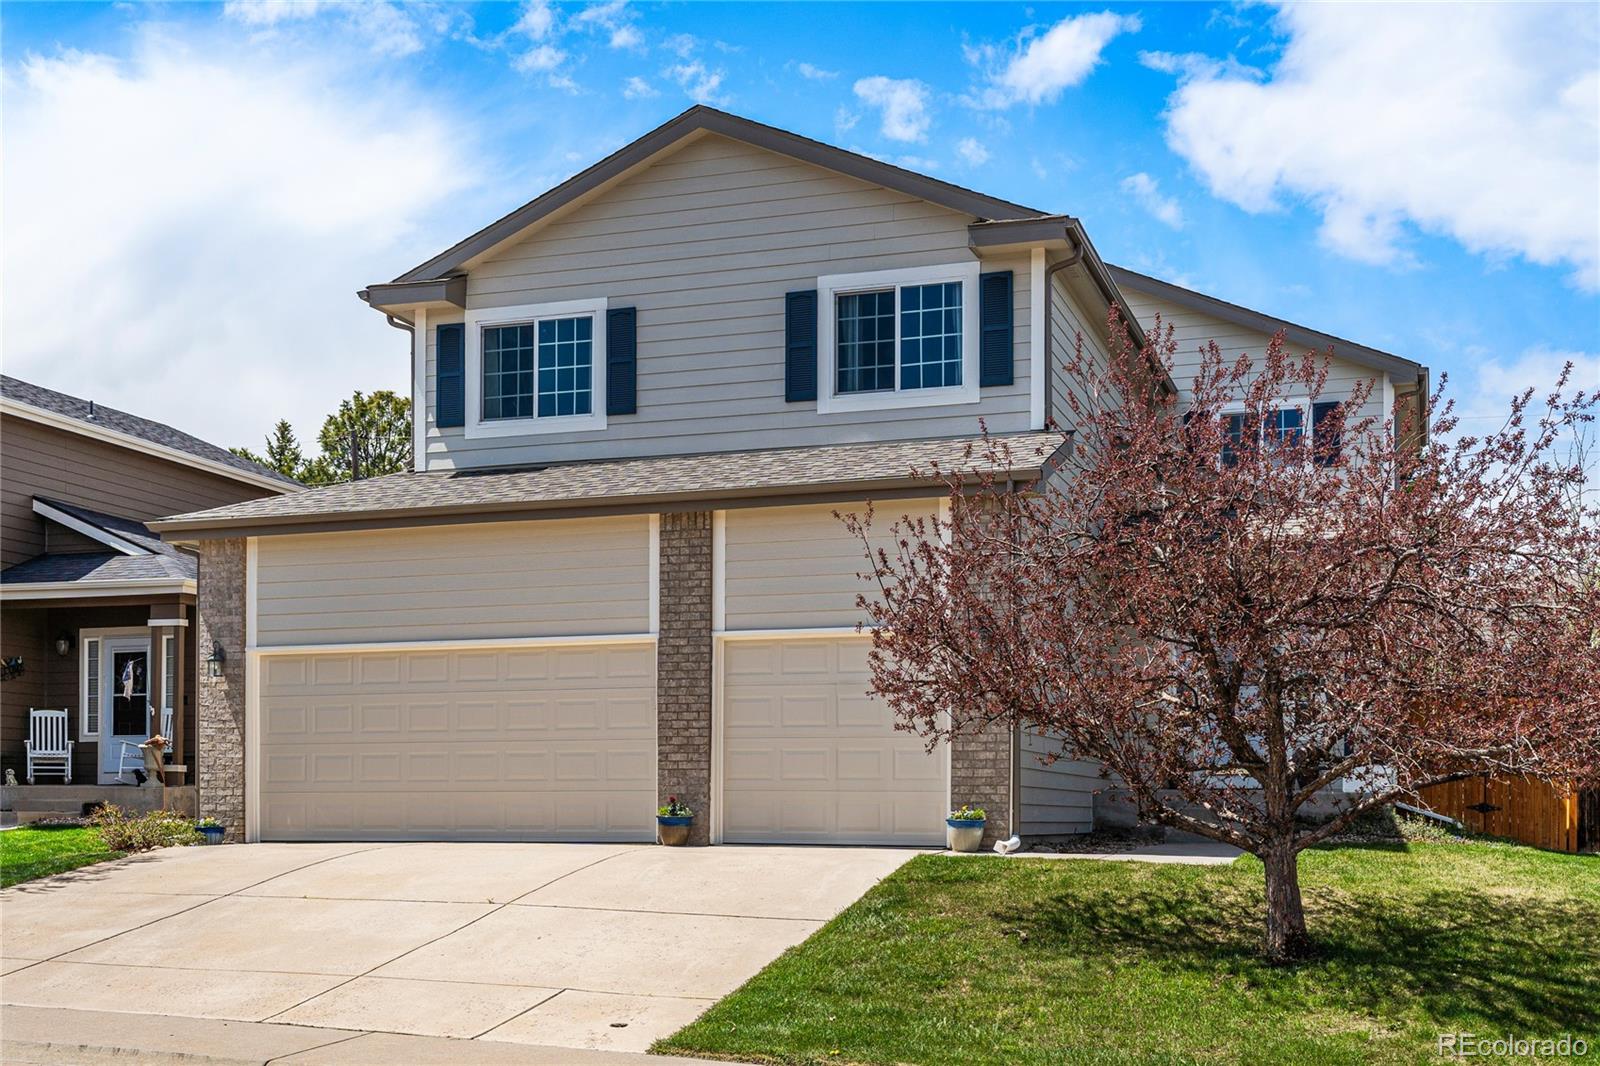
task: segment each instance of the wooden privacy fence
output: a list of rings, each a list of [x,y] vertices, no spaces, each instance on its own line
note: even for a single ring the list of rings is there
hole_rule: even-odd
[[[1473,831],[1514,839],[1523,843],[1554,850],[1573,852],[1590,843],[1596,829],[1592,826],[1581,826],[1581,815],[1595,806],[1590,796],[1563,790],[1535,778],[1482,775],[1420,789],[1421,805],[1437,813],[1457,819]]]

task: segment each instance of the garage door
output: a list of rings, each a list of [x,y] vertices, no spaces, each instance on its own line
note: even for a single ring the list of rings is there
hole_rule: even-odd
[[[652,643],[486,650],[267,655],[261,659],[261,838],[265,840],[360,840],[454,839],[651,841],[655,794],[655,657]]]
[[[722,702],[722,838],[729,842],[937,845],[943,842],[947,792],[944,751],[927,754],[919,737],[893,729],[893,717],[885,705],[870,696],[866,638],[815,638],[776,640],[728,640],[723,645],[724,679]]]

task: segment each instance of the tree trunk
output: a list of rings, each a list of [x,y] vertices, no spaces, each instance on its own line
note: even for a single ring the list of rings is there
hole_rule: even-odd
[[[1310,955],[1311,946],[1306,927],[1298,876],[1297,853],[1290,844],[1270,845],[1262,856],[1265,868],[1267,907],[1266,936],[1266,954],[1271,961],[1278,963],[1292,962]]]

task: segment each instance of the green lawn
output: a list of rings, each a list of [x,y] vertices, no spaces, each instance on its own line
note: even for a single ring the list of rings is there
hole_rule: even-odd
[[[1319,961],[1291,968],[1268,967],[1256,955],[1264,903],[1261,865],[1249,857],[1220,868],[1077,860],[918,857],[687,1028],[656,1045],[657,1051],[796,1063],[1028,1064],[1170,1062],[1314,1063],[1439,1062],[1434,1043],[1440,1031],[1547,1036],[1569,1032],[1600,1048],[1600,857],[1563,855],[1504,844],[1411,844],[1344,846],[1304,853],[1300,867],[1311,929],[1323,951]]]
[[[107,849],[102,842],[98,831],[92,828],[71,826],[25,827],[0,832],[0,887],[6,887],[37,878],[118,857],[125,853]]]

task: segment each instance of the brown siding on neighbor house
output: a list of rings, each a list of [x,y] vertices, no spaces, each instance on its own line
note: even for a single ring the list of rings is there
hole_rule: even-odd
[[[0,613],[0,657],[21,657],[25,672],[0,684],[0,739],[0,777],[5,769],[13,769],[19,781],[25,780],[25,742],[29,708],[49,706],[46,661],[46,621],[44,611],[6,609]]]
[[[32,511],[32,498],[37,495],[139,521],[255,498],[266,494],[263,489],[159,457],[9,415],[0,420],[0,566],[9,566],[45,552],[45,521]]]

